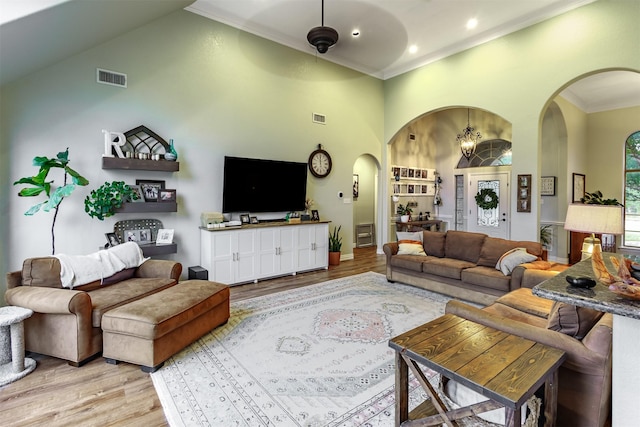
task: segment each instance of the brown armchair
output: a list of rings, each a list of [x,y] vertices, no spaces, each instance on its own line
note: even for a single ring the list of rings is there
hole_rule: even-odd
[[[610,416],[611,392],[612,314],[605,313],[601,316],[581,340],[558,331],[547,329],[548,317],[552,312],[554,302],[534,296],[529,288],[521,288],[500,298],[493,304],[483,309],[479,309],[458,301],[452,300],[447,304],[446,312],[450,313],[505,332],[560,349],[566,352],[567,357],[559,371],[558,413],[557,426],[601,427],[605,425]]]
[[[128,276],[109,284],[102,284],[94,282],[71,289],[63,288],[60,279],[60,263],[56,257],[44,257],[25,259],[22,270],[8,273],[5,299],[7,304],[28,308],[34,311],[33,315],[25,321],[25,350],[68,360],[72,366],[79,366],[94,357],[102,351],[101,315],[106,311],[177,284],[182,270],[182,265],[177,262],[165,260],[147,260],[133,271],[128,272]]]

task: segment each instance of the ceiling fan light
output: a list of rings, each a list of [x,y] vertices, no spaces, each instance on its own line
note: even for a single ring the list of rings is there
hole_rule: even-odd
[[[326,53],[330,47],[337,43],[339,37],[337,31],[330,27],[323,26],[319,26],[311,29],[307,35],[307,39],[309,43],[315,47],[320,54]]]

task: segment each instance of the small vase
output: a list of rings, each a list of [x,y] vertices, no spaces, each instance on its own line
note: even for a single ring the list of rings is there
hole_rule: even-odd
[[[164,158],[169,161],[176,161],[178,157],[177,151],[175,150],[173,138],[170,141],[169,151],[165,153]]]

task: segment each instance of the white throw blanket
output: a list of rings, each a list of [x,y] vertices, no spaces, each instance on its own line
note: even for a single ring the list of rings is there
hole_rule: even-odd
[[[87,255],[71,255],[59,254],[54,256],[59,259],[61,266],[61,281],[63,287],[71,289],[78,286],[109,277],[118,272],[125,269],[137,267],[146,260],[143,256],[141,248],[134,242],[129,242]]]

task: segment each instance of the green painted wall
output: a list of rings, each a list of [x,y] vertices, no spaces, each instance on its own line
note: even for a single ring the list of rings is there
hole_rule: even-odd
[[[389,80],[385,81],[385,142],[390,142],[395,134],[407,123],[427,112],[451,106],[471,106],[495,113],[512,124],[513,134],[513,157],[512,180],[519,174],[531,174],[535,177],[533,190],[534,194],[538,191],[537,184],[540,173],[540,126],[545,106],[569,83],[597,70],[618,69],[640,70],[640,57],[638,53],[640,30],[637,24],[640,13],[640,2],[619,0],[601,0],[560,16]],[[512,185],[511,239],[537,240],[538,200],[533,200],[531,213],[515,213],[515,185]],[[446,181],[453,182],[452,177],[442,177]],[[385,163],[389,153],[385,149]]]

